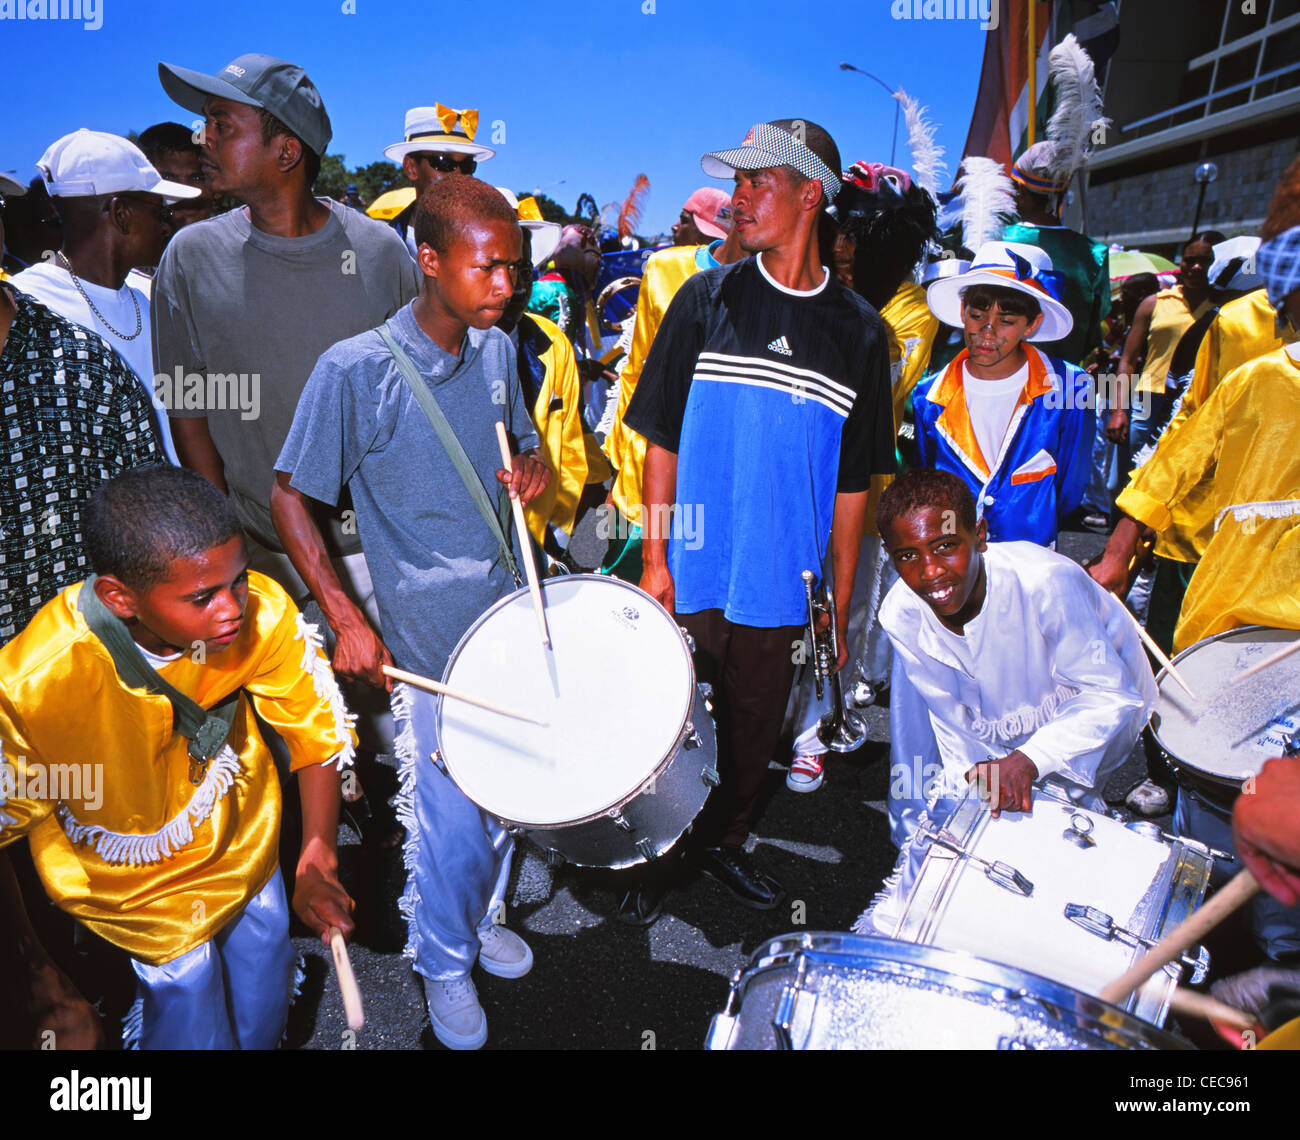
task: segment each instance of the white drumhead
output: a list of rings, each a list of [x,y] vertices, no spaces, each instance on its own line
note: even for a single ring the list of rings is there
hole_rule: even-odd
[[[1293,655],[1236,684],[1229,684],[1235,676],[1300,638],[1300,631],[1247,627],[1201,641],[1173,659],[1175,666],[1198,698],[1195,702],[1166,672],[1158,678],[1160,694],[1151,724],[1159,744],[1181,764],[1209,775],[1237,782],[1257,773],[1267,759],[1281,754],[1285,737],[1300,729],[1300,652]]]
[[[490,608],[455,649],[443,680],[448,686],[547,722],[546,729],[447,698],[441,700],[439,746],[450,774],[470,799],[506,821],[543,826],[574,822],[607,809],[637,791],[674,748],[693,702],[693,669],[685,642],[673,619],[644,592],[615,578],[574,574],[542,582],[558,690],[556,697],[529,592],[524,588]]]

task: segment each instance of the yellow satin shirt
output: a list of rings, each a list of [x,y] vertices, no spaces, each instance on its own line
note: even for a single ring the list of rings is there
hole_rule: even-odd
[[[642,505],[642,489],[646,444],[645,438],[625,425],[624,417],[659,327],[671,301],[686,280],[701,270],[696,255],[703,246],[672,247],[655,253],[646,262],[637,301],[631,346],[620,378],[619,401],[614,425],[604,443],[604,450],[615,473],[611,494],[615,506],[628,520],[639,524]]]
[[[940,322],[928,307],[925,287],[909,280],[901,283],[880,314],[886,325],[889,344],[893,413],[896,434],[902,424],[904,410],[914,388],[927,371],[931,350]]]
[[[579,501],[587,483],[601,483],[611,476],[610,468],[591,435],[585,430],[582,418],[582,392],[573,347],[558,325],[537,313],[526,314],[550,341],[550,347],[539,357],[546,373],[531,413],[539,434],[539,446],[553,475],[545,491],[524,507],[530,533],[539,544],[543,541],[548,522],[567,533],[572,533]]]
[[[1170,424],[1169,431],[1182,424],[1217,388],[1221,379],[1243,364],[1295,340],[1293,332],[1280,340],[1277,334],[1277,313],[1268,302],[1265,290],[1260,289],[1223,305],[1209,327],[1198,351],[1193,378],[1184,396],[1181,408]],[[1173,521],[1169,529],[1158,534],[1155,552],[1164,558],[1189,563],[1199,562],[1213,534],[1214,514],[1210,499],[1211,480],[1207,479],[1171,511]]]
[[[244,622],[236,641],[201,664],[187,654],[156,669],[165,680],[207,709],[242,689],[226,747],[209,763],[202,785],[192,784],[186,738],[174,732],[168,699],[127,686],[77,608],[80,583],[63,590],[37,613],[22,633],[0,649],[0,847],[26,834],[39,875],[52,901],[99,935],[147,964],[163,964],[208,940],[240,912],[276,872],[281,800],[276,768],[251,715],[249,705],[285,739],[294,770],[332,760],[349,763],[357,738],[313,626],[305,623],[286,593],[270,578],[251,571]]]
[[[1158,292],[1148,331],[1146,357],[1142,373],[1136,385],[1136,392],[1162,393],[1166,390],[1168,370],[1179,341],[1188,328],[1207,311],[1211,303],[1207,297],[1194,312],[1189,309],[1183,295],[1183,287],[1179,285]]]
[[[927,371],[932,347],[940,323],[927,304],[925,287],[908,280],[901,283],[880,313],[886,327],[890,359],[891,394],[895,437],[902,428],[905,409],[912,392]],[[880,496],[893,479],[892,475],[872,475],[864,534],[875,534],[875,513]]]
[[[1118,500],[1121,511],[1157,530],[1166,530],[1173,521],[1172,510],[1209,479],[1208,507],[1217,525],[1188,586],[1172,645],[1177,652],[1213,634],[1250,624],[1300,630],[1300,449],[1294,444],[1300,420],[1300,364],[1281,348],[1242,365],[1227,376],[1204,404],[1178,428],[1170,432]]]

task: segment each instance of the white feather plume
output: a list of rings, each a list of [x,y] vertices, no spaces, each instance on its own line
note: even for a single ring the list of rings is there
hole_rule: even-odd
[[[1012,182],[1000,163],[993,159],[981,156],[967,156],[960,165],[961,176],[956,185],[961,201],[962,243],[975,254],[984,242],[1001,239],[1006,219],[1015,215],[1015,204]]]
[[[1048,59],[1050,76],[1055,86],[1056,106],[1047,127],[1046,138],[1055,144],[1053,175],[1066,183],[1078,169],[1087,162],[1094,149],[1094,134],[1099,123],[1104,129],[1110,126],[1110,120],[1103,117],[1103,104],[1092,61],[1072,32],[1051,51]]]
[[[926,108],[921,106],[900,87],[892,96],[902,105],[907,127],[915,182],[937,199],[939,183],[946,178],[947,168],[942,159],[946,149],[935,143],[935,125],[925,117]]]

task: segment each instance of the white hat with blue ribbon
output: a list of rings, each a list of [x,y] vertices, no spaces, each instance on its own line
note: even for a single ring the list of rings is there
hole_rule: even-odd
[[[961,293],[976,284],[1019,290],[1037,301],[1043,313],[1043,320],[1038,330],[1027,339],[1034,342],[1052,342],[1065,338],[1073,329],[1073,316],[1059,299],[1063,277],[1053,269],[1050,256],[1040,248],[1022,243],[991,241],[981,245],[973,261],[965,272],[944,276],[930,282],[927,288],[927,299],[930,310],[945,324],[962,328]]]

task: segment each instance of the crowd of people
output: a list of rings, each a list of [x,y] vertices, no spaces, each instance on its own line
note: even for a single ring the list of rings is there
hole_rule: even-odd
[[[416,196],[389,224],[312,192],[332,131],[323,96],[300,66],[251,53],[213,74],[160,62],[162,91],[205,124],[199,133],[165,122],[129,140],[83,128],[52,141],[30,187],[0,178],[10,230],[0,295],[0,362],[10,454],[0,476],[0,846],[25,839],[40,887],[20,881],[0,852],[0,960],[16,1045],[55,1029],[60,1047],[98,1043],[104,1027],[28,921],[40,893],[130,962],[136,994],[125,1037],[144,1048],[271,1048],[281,1039],[295,987],[289,910],[323,939],[354,926],[335,851],[340,814],[372,845],[403,845],[408,946],[436,1038],[456,1050],[481,1047],[489,1031],[471,971],[522,978],[533,951],[502,919],[515,835],[456,786],[393,668],[437,679],[480,614],[522,586],[528,561],[546,572],[579,568],[567,548],[576,523],[595,504],[613,524],[603,570],[637,584],[690,634],[697,676],[712,687],[720,782],[683,843],[624,876],[619,918],[646,926],[684,875],[710,874],[742,905],[770,912],[786,889],[746,848],[773,760],[798,794],[822,787],[826,746],[807,656],[805,569],[834,601],[833,660],[850,708],[889,700],[891,773],[939,772],[938,780],[890,779],[889,825],[906,863],[921,815],[943,812],[975,780],[994,815],[1029,811],[1045,780],[1092,805],[1142,735],[1160,694],[1130,607],[1166,652],[1250,623],[1300,631],[1295,588],[1300,481],[1288,439],[1300,415],[1300,160],[1278,186],[1254,259],[1262,284],[1244,292],[1212,269],[1222,234],[1193,234],[1173,285],[1135,274],[1113,294],[1106,247],[1061,224],[1062,200],[1073,176],[1049,141],[1028,148],[1009,170],[1018,214],[973,248],[939,232],[939,194],[906,169],[844,159],[828,131],[801,118],[754,123],[737,145],[703,155],[702,171],[730,188],[700,187],[683,205],[671,245],[646,258],[635,310],[611,352],[596,301],[601,248],[590,227],[548,224],[531,201],[482,181],[477,111],[417,106],[391,147]],[[1176,794],[1175,831],[1237,854],[1270,893],[1257,906],[1258,959],[1274,988],[1300,988],[1300,759],[1278,757],[1232,808],[1200,798],[1157,764],[1128,800],[1139,814],[1162,814]],[[1086,570],[1054,550],[1062,527],[1084,517],[1111,530],[1103,555]],[[280,874],[281,785],[296,787],[301,836],[291,873]],[[382,754],[401,762],[396,814],[366,795]],[[511,533],[510,499],[526,505],[529,541]],[[78,764],[104,773],[57,781]],[[514,453],[503,466],[497,425]]]

